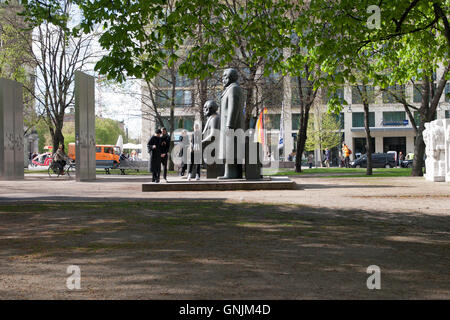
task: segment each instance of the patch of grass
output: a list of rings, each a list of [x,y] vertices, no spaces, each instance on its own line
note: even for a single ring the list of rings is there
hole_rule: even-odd
[[[24,169],[24,173],[27,174],[42,173],[48,173],[48,169],[34,170]]]

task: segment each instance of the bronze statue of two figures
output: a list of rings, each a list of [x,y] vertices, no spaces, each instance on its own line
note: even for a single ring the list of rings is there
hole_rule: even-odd
[[[217,112],[220,107],[212,100],[207,101],[204,106],[204,114],[208,117],[202,135],[202,148],[203,154],[202,158],[207,166],[207,178],[230,179],[242,179],[244,170],[247,180],[261,179],[260,148],[254,140],[254,130],[250,130],[244,131],[245,127],[244,122],[244,108],[243,93],[241,88],[238,83],[238,72],[234,69],[226,69],[223,74],[222,81],[224,86],[224,90],[221,96],[220,111],[220,116]]]

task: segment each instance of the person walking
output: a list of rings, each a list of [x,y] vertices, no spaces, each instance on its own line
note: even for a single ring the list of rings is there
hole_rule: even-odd
[[[184,178],[185,173],[187,169],[187,158],[189,143],[189,137],[187,134],[187,132],[184,128],[179,139],[180,146],[180,150],[177,157],[181,158],[181,167],[180,176]]]
[[[325,150],[325,159],[324,161],[327,168],[330,168],[330,151],[327,147]]]
[[[309,166],[309,169],[312,169],[313,161],[313,156],[314,155],[310,154],[309,153],[307,162]]]
[[[402,164],[405,159],[405,157],[403,153],[402,152],[402,151],[399,152],[398,161],[398,166],[401,167],[402,167]]]
[[[167,182],[167,167],[169,155],[170,144],[171,140],[170,136],[167,132],[166,128],[164,127],[160,130],[162,131],[161,142],[161,163],[163,167],[163,177],[166,182]]]
[[[350,166],[350,156],[352,152],[351,151],[345,143],[343,143],[342,146],[342,153],[344,157],[344,164],[346,168],[349,168]]]
[[[157,129],[154,135],[150,139],[147,145],[148,151],[150,155],[149,166],[152,173],[152,182],[160,183],[161,159],[161,135],[162,131],[159,129]]]

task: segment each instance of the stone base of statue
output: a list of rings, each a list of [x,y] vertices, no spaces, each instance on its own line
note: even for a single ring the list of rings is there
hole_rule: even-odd
[[[436,182],[444,182],[446,181],[446,177],[444,176],[436,176],[432,174],[424,174],[424,176],[427,181]]]
[[[206,165],[207,175],[207,179],[215,179],[220,176],[223,176],[225,168],[223,164],[212,164],[210,165]]]
[[[260,155],[261,145],[253,140],[253,137],[247,137],[245,145],[245,178],[248,180],[255,180],[262,179],[262,164],[260,160]],[[253,158],[250,156],[253,155]]]
[[[287,177],[265,177],[259,180],[233,179],[221,180],[213,179],[206,179],[202,177],[201,180],[196,180],[186,181],[185,179],[177,178],[173,180],[169,178],[167,183],[162,182],[160,183],[146,183],[142,184],[142,191],[145,192],[180,191],[224,191],[247,190],[293,190],[297,188],[297,184]]]

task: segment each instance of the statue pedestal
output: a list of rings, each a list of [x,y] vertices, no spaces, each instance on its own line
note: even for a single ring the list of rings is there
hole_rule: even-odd
[[[215,191],[254,190],[292,190],[296,189],[297,184],[293,181],[286,177],[265,177],[265,178],[254,181],[243,179],[232,179],[226,180],[208,179],[204,179],[197,181],[187,181],[183,179],[170,180],[166,183],[146,183],[142,184],[142,191],[145,192],[172,191]]]
[[[223,164],[212,164],[210,165],[206,165],[207,173],[207,179],[215,179],[220,176],[223,176],[224,174],[224,169],[225,169]]]
[[[432,174],[424,174],[424,176],[427,181],[438,182],[446,182],[444,181],[450,182],[450,180],[446,180],[446,177],[444,176],[436,176]]]
[[[255,180],[262,179],[262,174],[261,170],[262,166],[260,159],[260,150],[261,146],[259,143],[255,143],[253,139],[253,135],[250,137],[246,137],[245,146],[245,178],[248,180]]]

